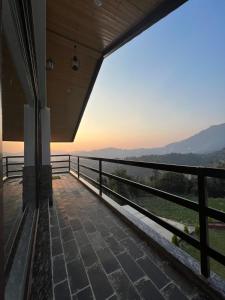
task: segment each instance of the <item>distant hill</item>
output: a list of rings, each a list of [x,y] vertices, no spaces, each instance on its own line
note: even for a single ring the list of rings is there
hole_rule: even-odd
[[[181,165],[195,166],[212,167],[220,167],[225,168],[225,148],[222,150],[210,153],[204,154],[195,154],[191,153],[185,154],[172,153],[163,155],[150,155],[135,157],[126,157],[126,159],[130,160],[150,162]],[[148,177],[152,175],[152,170],[145,168],[139,168],[132,166],[127,166],[110,163],[104,163],[104,172],[112,173],[119,168],[126,169],[127,173],[131,176],[143,178]],[[90,160],[84,163],[89,166],[94,168],[98,168],[98,162]],[[91,171],[85,170],[85,174],[96,179],[99,176]]]
[[[205,154],[200,154],[186,153],[188,154],[173,153],[162,155],[151,155],[136,157],[130,157],[126,159],[133,160],[159,163],[172,164],[182,165],[197,166],[214,167],[218,167],[220,165],[224,165],[225,161],[225,148],[222,150]]]
[[[188,154],[186,153],[204,154],[213,152],[218,151],[225,148],[225,122],[224,124],[216,125],[210,127],[186,139],[173,143],[167,145],[163,147],[153,148],[126,149],[108,148],[90,151],[85,151],[77,152],[73,153],[77,155],[91,156],[111,158],[115,158],[136,157],[144,156],[153,154],[156,155],[162,155],[171,153],[175,153]]]

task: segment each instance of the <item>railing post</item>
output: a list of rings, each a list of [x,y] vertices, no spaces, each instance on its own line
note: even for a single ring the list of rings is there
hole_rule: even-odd
[[[9,175],[8,168],[8,157],[6,155],[6,176],[8,179],[8,173]]]
[[[77,158],[77,168],[78,178],[80,177],[80,173],[79,175],[80,171],[79,159],[79,155]]]
[[[68,163],[69,161],[69,163],[68,170],[69,168],[69,172],[70,174],[71,166],[71,155],[68,155],[69,159]]]
[[[99,159],[99,195],[102,196],[102,161],[103,160]]]
[[[201,270],[201,274],[207,278],[210,276],[210,267],[208,253],[209,234],[208,233],[208,218],[206,214],[206,208],[208,205],[207,192],[206,183],[206,179],[204,175],[199,173],[198,178],[198,187],[199,207],[199,216],[200,236],[200,254]]]

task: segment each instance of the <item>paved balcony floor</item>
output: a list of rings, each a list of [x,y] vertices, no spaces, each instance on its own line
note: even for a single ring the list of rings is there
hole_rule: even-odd
[[[76,179],[69,175],[60,175],[60,179],[53,180],[54,196],[54,206],[50,210],[50,220],[53,278],[54,296],[55,300],[71,299],[75,300],[88,299],[124,299],[144,299],[153,300],[170,299],[175,300],[196,299],[210,299],[176,270],[164,257],[160,257],[155,250],[139,237],[137,233],[109,208],[96,196],[87,189]]]

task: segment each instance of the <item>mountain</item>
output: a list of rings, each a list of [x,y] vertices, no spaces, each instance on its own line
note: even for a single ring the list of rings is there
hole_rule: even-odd
[[[186,139],[175,143],[172,143],[168,145],[163,148],[164,154],[167,153],[209,153],[211,152],[220,150],[225,147],[225,123],[218,125],[212,126],[207,129],[203,130],[189,138]]]
[[[129,157],[136,157],[149,155],[153,154],[158,155],[162,155],[172,153],[180,153],[184,154],[189,153],[194,153],[205,154],[220,150],[225,148],[225,124],[215,125],[210,127],[186,139],[173,143],[167,145],[163,147],[153,148],[124,149],[112,148],[106,148],[97,150],[89,151],[83,151],[72,153],[78,155],[90,156],[110,158],[119,158],[121,159]]]
[[[102,149],[95,150],[89,151],[85,151],[75,152],[72,154],[83,156],[92,156],[96,157],[113,158],[119,158],[121,159],[130,156],[140,156],[147,155],[153,153],[157,153],[157,150],[154,149],[161,149],[159,148],[148,148],[129,149],[109,148],[104,148]]]

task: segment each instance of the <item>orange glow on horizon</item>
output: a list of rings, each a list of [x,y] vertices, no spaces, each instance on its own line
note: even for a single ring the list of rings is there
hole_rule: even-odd
[[[193,133],[181,134],[177,134],[175,138],[171,138],[171,134],[170,137],[167,132],[161,134],[157,132],[149,134],[147,137],[145,134],[137,136],[133,136],[132,132],[124,134],[120,132],[94,132],[87,132],[86,133],[84,129],[82,134],[80,130],[76,137],[74,142],[62,143],[51,143],[51,153],[58,152],[70,153],[76,151],[88,151],[105,148],[109,148],[109,147],[125,149],[140,148],[146,148],[161,147],[169,143],[183,139],[191,135]],[[23,153],[23,142],[3,142],[3,152],[10,154],[10,153],[15,154]]]

